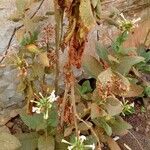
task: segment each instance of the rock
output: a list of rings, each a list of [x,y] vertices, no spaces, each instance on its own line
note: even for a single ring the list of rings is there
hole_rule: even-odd
[[[14,124],[14,123],[10,121],[5,125],[9,128],[12,128]]]
[[[8,127],[7,126],[4,126],[0,127],[0,133],[5,132],[10,133],[10,131]]]
[[[17,116],[22,110],[23,109],[19,109],[17,108],[18,109],[10,108],[8,110],[8,108],[0,112],[0,126],[1,126],[5,125],[8,121]]]

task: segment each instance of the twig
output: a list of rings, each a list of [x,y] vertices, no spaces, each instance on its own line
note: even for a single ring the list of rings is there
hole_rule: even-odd
[[[101,145],[99,139],[97,135],[91,126],[85,121],[81,118],[80,118],[78,114],[76,112],[76,115],[77,119],[84,123],[91,131],[95,137],[98,143],[98,150],[101,150]]]
[[[37,8],[36,10],[30,18],[31,19],[37,14],[43,4],[45,0],[42,0],[40,4]]]
[[[3,57],[1,58],[0,63],[2,63],[8,53],[8,51],[11,45],[11,43],[15,35],[16,31],[17,31],[23,27],[25,25],[21,25],[19,26],[14,28],[14,29],[11,36],[6,48],[5,52]],[[30,18],[31,19],[35,16],[40,9],[43,4],[45,0],[42,0],[40,4],[36,10]]]
[[[60,123],[63,128],[64,118],[64,114],[66,102],[67,97],[69,90],[69,88],[67,84],[66,85],[63,99],[62,106],[61,118]]]
[[[150,33],[150,28],[147,33],[144,41],[144,45],[145,45],[148,39],[148,37]]]
[[[75,99],[75,95],[74,88],[74,84],[71,84],[71,98],[73,107],[73,111],[74,121],[76,132],[77,139],[79,139],[79,131],[78,133],[79,129],[78,131],[77,118],[77,113]]]
[[[134,135],[132,132],[128,131],[131,136],[135,139],[141,150],[144,150],[141,144],[138,140]]]

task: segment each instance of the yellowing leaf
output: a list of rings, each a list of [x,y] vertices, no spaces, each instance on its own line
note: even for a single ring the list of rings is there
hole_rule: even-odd
[[[8,133],[4,132],[0,133],[0,149],[5,150],[15,150],[21,147],[20,141],[14,136]]]
[[[102,117],[106,115],[107,113],[102,109],[95,103],[92,103],[91,106],[91,119],[97,118],[98,117]]]
[[[98,81],[100,81],[102,85],[103,86],[107,86],[105,85],[109,82],[112,82],[112,78],[113,74],[110,68],[108,68],[108,69],[102,72],[98,75]]]
[[[39,51],[38,47],[36,45],[32,44],[28,45],[27,44],[26,48],[29,52],[34,53],[38,53]]]
[[[130,84],[130,90],[126,92],[123,94],[122,95],[122,96],[127,97],[136,97],[142,94],[142,93],[144,89],[139,85],[134,84]]]
[[[39,61],[43,66],[48,67],[49,65],[49,60],[47,56],[47,52],[43,52],[42,54],[41,52],[38,56]]]
[[[88,31],[94,26],[96,22],[95,21],[92,10],[91,5],[91,4],[90,0],[80,0],[80,4],[79,11],[81,19],[81,23],[82,22],[84,27],[87,29],[88,29]]]
[[[113,116],[117,115],[121,113],[123,109],[121,102],[116,98],[114,97],[108,97],[106,100],[106,102],[105,107],[109,115],[110,114],[112,116]]]

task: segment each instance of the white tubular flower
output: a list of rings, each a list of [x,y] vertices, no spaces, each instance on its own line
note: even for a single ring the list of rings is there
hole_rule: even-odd
[[[133,25],[134,24],[141,20],[140,16],[139,18],[135,19],[132,20]]]
[[[63,139],[62,140],[61,142],[69,145],[71,145],[73,144]]]
[[[134,102],[129,105],[132,107],[134,107]]]
[[[94,143],[91,145],[85,145],[86,148],[92,148],[90,149],[95,150],[95,144]]]
[[[79,138],[80,142],[83,143],[86,139],[87,138],[83,135],[82,134]]]
[[[73,146],[67,146],[69,147],[66,149],[71,150],[75,147]]]
[[[37,107],[32,107],[32,112],[37,112],[35,113],[40,114],[41,113],[41,109]]]
[[[48,96],[48,100],[51,104],[52,103],[58,99],[58,95],[56,98],[55,91],[54,89],[49,97]]]

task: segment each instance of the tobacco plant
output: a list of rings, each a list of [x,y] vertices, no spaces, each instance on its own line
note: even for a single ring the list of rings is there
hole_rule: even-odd
[[[127,103],[129,97],[137,97],[141,95],[143,91],[143,87],[134,80],[136,76],[131,73],[135,71],[135,68],[139,70],[143,70],[142,66],[147,65],[149,59],[145,53],[141,53],[140,56],[132,54],[130,50],[123,49],[123,43],[126,39],[135,21],[126,20],[122,14],[118,16],[120,18],[116,25],[121,31],[121,33],[112,44],[112,47],[108,49],[101,45],[99,40],[95,46],[98,55],[98,59],[87,55],[83,61],[82,58],[87,40],[88,34],[93,27],[98,24],[101,18],[101,4],[100,0],[53,0],[54,10],[48,10],[44,16],[37,16],[35,12],[31,17],[29,11],[33,2],[37,2],[30,0],[16,0],[16,5],[17,9],[9,19],[23,24],[17,29],[16,33],[19,44],[18,49],[7,57],[5,61],[18,70],[18,90],[24,94],[26,103],[26,110],[19,115],[27,126],[31,129],[31,133],[23,134],[17,136],[21,143],[21,149],[27,149],[52,150],[67,149],[71,150],[102,149],[102,143],[108,144],[112,150],[114,145],[119,148],[119,147],[112,137],[116,135],[121,135],[127,132],[127,130],[132,128],[131,125],[124,121],[121,116],[131,112],[132,108]],[[74,75],[73,68],[79,69],[82,67],[89,78],[78,81]],[[60,52],[67,51],[68,57],[62,70],[60,70]],[[55,25],[50,24],[46,25],[43,22],[52,16],[55,18]],[[63,89],[59,83],[60,72],[63,72]],[[41,7],[44,1],[41,1]],[[35,142],[30,142],[29,139]]]

